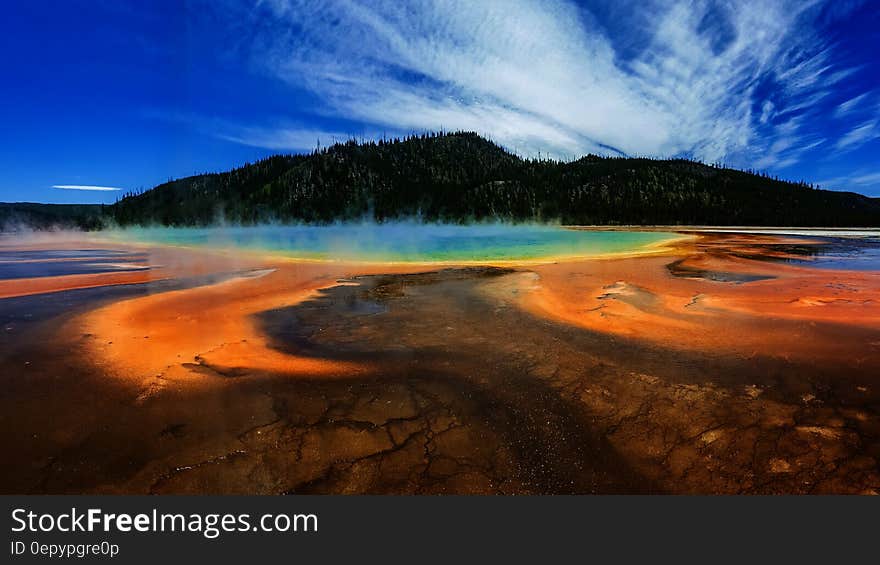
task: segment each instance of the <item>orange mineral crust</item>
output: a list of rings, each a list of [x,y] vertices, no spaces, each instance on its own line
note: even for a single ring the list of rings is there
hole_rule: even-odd
[[[132,284],[145,283],[159,278],[157,274],[146,271],[135,271],[131,272],[107,273],[76,275],[71,275],[4,280],[0,280],[0,299],[49,293],[79,289],[92,288],[111,285]]]
[[[770,241],[776,244],[785,242],[774,238],[712,235],[698,243],[681,245],[671,256],[552,264],[532,268],[538,277],[523,296],[522,307],[540,315],[599,332],[635,338],[681,349],[817,359],[844,358],[880,362],[880,342],[858,338],[877,334],[880,323],[880,277],[874,272],[825,270],[749,258],[757,254],[754,246]],[[769,255],[784,258],[784,253],[770,249]]]
[[[155,389],[174,379],[196,382],[211,382],[204,375],[236,376],[243,373],[277,374],[306,377],[350,376],[364,372],[364,367],[354,363],[337,362],[289,354],[270,347],[265,336],[258,329],[254,316],[259,313],[307,301],[320,288],[337,284],[337,280],[353,272],[370,272],[371,268],[322,263],[299,264],[280,262],[273,267],[248,272],[222,283],[127,300],[105,306],[71,322],[77,331],[93,335],[94,357],[113,377],[134,382],[150,381]],[[381,268],[382,273],[395,269]]]

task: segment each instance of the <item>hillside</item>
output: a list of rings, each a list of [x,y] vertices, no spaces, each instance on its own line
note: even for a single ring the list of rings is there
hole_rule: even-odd
[[[198,175],[165,183],[141,194],[130,194],[107,210],[118,225],[157,224],[177,226],[207,225],[217,222],[251,224],[270,221],[326,223],[339,220],[419,218],[425,221],[465,222],[486,220],[529,221],[557,221],[568,224],[738,225],[811,226],[880,226],[880,200],[856,194],[821,190],[732,169],[719,168],[692,161],[588,156],[572,162],[522,159],[474,133],[418,135],[404,140],[338,144],[310,155],[276,156],[224,173]]]
[[[39,229],[55,229],[74,228],[86,230],[102,229],[107,216],[105,207],[99,204],[52,204],[30,203],[0,203],[0,231],[14,230],[23,227]]]

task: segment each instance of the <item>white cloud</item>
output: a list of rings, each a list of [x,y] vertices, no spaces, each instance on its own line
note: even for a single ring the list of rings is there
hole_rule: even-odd
[[[759,120],[760,123],[763,124],[767,123],[768,121],[773,115],[775,107],[772,101],[767,100],[763,103],[762,107],[762,111]]]
[[[283,150],[298,151],[309,150],[328,146],[338,142],[344,142],[354,137],[348,134],[311,129],[285,128],[276,129],[244,127],[230,128],[235,133],[218,133],[216,137],[245,145],[276,150]]]
[[[148,118],[187,125],[204,134],[228,141],[244,145],[280,151],[310,151],[317,148],[330,146],[338,142],[367,137],[363,131],[358,133],[325,130],[299,126],[285,121],[279,118],[273,121],[282,125],[271,127],[260,127],[243,125],[234,121],[187,112],[170,111],[151,108],[143,111],[143,115]]]
[[[53,185],[52,188],[68,190],[95,191],[119,191],[123,189],[114,187],[101,186],[85,185]]]
[[[629,6],[644,16],[637,31],[640,41],[634,56],[623,57],[609,33],[590,13],[565,0],[439,0],[413,3],[384,0],[276,0],[264,2],[277,33],[260,37],[261,49],[257,56],[266,70],[292,84],[313,91],[324,105],[315,111],[366,124],[374,130],[475,130],[522,154],[549,153],[561,157],[616,150],[627,154],[657,156],[690,155],[707,161],[749,165],[759,159],[767,166],[792,165],[820,143],[809,118],[830,91],[829,87],[853,70],[835,66],[831,47],[808,28],[818,2],[749,0],[733,4],[721,3],[711,14],[707,5],[661,0]],[[328,136],[315,131],[283,127],[222,132],[220,138],[277,149],[308,149]],[[703,25],[706,20],[723,23],[728,32],[723,39]],[[772,101],[758,86],[767,80],[774,84]]]
[[[867,187],[876,187],[880,188],[880,172],[867,172],[863,170],[849,175],[841,176],[820,181],[818,185],[824,188],[842,190],[857,189],[861,190]]]
[[[875,172],[873,173],[855,175],[852,178],[853,183],[861,185],[880,184],[880,172]]]
[[[855,127],[839,138],[834,147],[839,150],[853,150],[880,136],[880,131],[877,120],[870,120]]]
[[[840,117],[847,115],[856,109],[864,100],[868,98],[869,93],[864,93],[845,101],[837,106],[835,110],[835,116]]]

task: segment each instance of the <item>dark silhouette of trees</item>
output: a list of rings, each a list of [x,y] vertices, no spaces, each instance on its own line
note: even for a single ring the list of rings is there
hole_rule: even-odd
[[[42,229],[51,228],[73,228],[91,231],[105,228],[110,215],[108,208],[101,204],[51,204],[29,203],[0,203],[0,231],[17,229],[22,227]]]
[[[567,224],[755,225],[802,226],[880,226],[880,200],[852,193],[819,190],[804,182],[795,183],[770,178],[765,174],[727,168],[720,164],[708,165],[693,160],[587,156],[567,163],[545,158],[523,159],[474,133],[461,132],[419,135],[359,143],[352,140],[303,155],[279,155],[223,173],[203,174],[167,182],[147,191],[132,192],[105,210],[119,225],[154,224],[173,226],[203,226],[223,221],[247,225],[273,221],[322,223],[366,219],[385,221],[405,218],[459,223],[490,220],[521,221],[557,221]]]

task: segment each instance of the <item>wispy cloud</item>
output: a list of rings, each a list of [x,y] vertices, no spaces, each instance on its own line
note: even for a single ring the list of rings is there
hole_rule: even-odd
[[[357,136],[353,133],[305,127],[286,122],[282,117],[273,120],[277,125],[273,127],[246,125],[233,121],[216,117],[211,117],[189,112],[171,111],[154,108],[142,109],[142,115],[150,119],[155,119],[177,124],[184,124],[204,134],[243,145],[281,151],[308,151],[356,138],[369,137],[362,130]]]
[[[119,191],[123,189],[114,187],[86,185],[52,185],[52,188],[59,189],[68,190],[91,191]]]
[[[856,126],[840,137],[835,146],[839,150],[853,150],[876,138],[880,137],[880,131],[877,120],[870,120]]]
[[[846,116],[858,108],[869,97],[870,93],[863,93],[839,104],[835,110],[835,116],[840,117]]]
[[[276,150],[283,150],[298,151],[309,150],[328,146],[338,142],[342,142],[352,139],[353,135],[313,129],[285,128],[274,129],[268,128],[242,127],[230,126],[230,133],[216,133],[217,137],[245,145]]]
[[[847,175],[840,176],[819,181],[819,186],[826,188],[840,190],[863,190],[866,188],[873,188],[880,189],[880,172],[870,172],[863,170]]]
[[[833,85],[853,71],[835,64],[831,46],[809,30],[818,2],[746,1],[735,5],[662,1],[637,4],[641,18],[634,54],[623,54],[614,35],[589,11],[564,0],[440,1],[412,4],[386,0],[367,3],[353,0],[276,0],[263,2],[259,17],[276,21],[274,37],[262,37],[259,58],[264,69],[296,86],[310,90],[325,102],[315,111],[371,125],[376,130],[470,129],[485,133],[520,153],[550,152],[562,157],[591,151],[663,156],[690,155],[708,161],[730,160],[750,163],[769,154],[767,164],[794,163],[818,143],[807,118]],[[314,147],[315,132],[279,128],[225,136],[240,142],[274,148]]]
[[[880,184],[880,172],[874,172],[865,174],[855,175],[851,178],[853,182],[858,185],[867,185]]]

